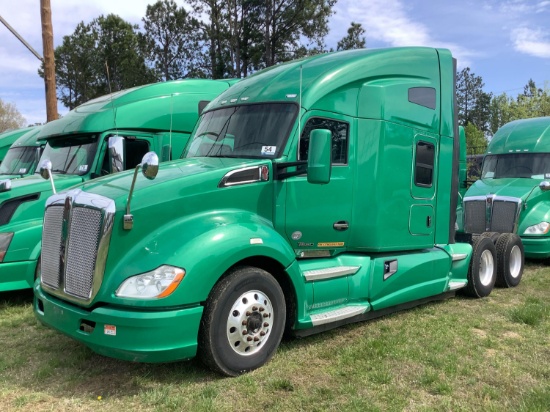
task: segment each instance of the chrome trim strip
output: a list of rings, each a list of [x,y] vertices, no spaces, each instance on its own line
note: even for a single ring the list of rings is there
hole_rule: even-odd
[[[452,254],[452,261],[459,261],[467,258],[468,256],[468,254],[464,253],[454,253],[456,254]]]
[[[358,272],[361,266],[338,266],[336,267],[331,267],[327,268],[304,271],[304,276],[307,282],[328,279],[340,277],[348,275],[352,275]]]
[[[454,282],[449,282],[448,288],[449,292],[451,290],[455,290],[460,289],[466,286],[467,284],[467,282],[463,281],[458,282],[456,281]]]
[[[317,326],[338,321],[362,314],[370,310],[370,306],[348,306],[345,307],[317,314],[311,315],[311,321],[313,326]]]
[[[253,183],[257,182],[262,181],[261,170],[264,165],[260,165],[258,166],[254,166],[233,170],[227,173],[220,181],[218,185],[219,188]],[[258,174],[256,179],[243,181],[235,182],[228,183],[228,180],[234,175],[238,173],[245,172],[251,170],[255,170],[253,169],[257,169]]]

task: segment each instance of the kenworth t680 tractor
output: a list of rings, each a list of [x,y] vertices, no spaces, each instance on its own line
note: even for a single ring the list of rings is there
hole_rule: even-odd
[[[274,355],[284,332],[302,336],[454,295],[460,289],[478,298],[490,294],[496,279],[496,248],[489,238],[478,236],[471,243],[455,241],[460,146],[455,97],[456,62],[448,50],[428,48],[398,48],[374,50],[357,50],[321,55],[272,67],[234,85],[206,107],[180,160],[160,164],[153,153],[146,155],[134,172],[124,172],[48,198],[46,205],[40,278],[35,284],[35,314],[41,322],[88,345],[100,354],[133,361],[164,362],[190,358],[198,354],[213,370],[232,376],[260,367]]]

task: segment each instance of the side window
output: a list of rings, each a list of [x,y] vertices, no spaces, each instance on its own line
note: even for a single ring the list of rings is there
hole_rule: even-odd
[[[433,183],[433,175],[435,151],[434,145],[423,141],[419,141],[416,146],[415,173],[415,185],[423,187],[431,187]]]
[[[309,138],[311,131],[318,129],[329,129],[332,133],[332,164],[348,164],[348,142],[349,126],[347,123],[330,119],[322,118],[311,118],[305,126],[300,139],[299,146],[299,160],[307,160],[308,156],[309,142]]]
[[[125,170],[133,169],[141,162],[143,155],[149,151],[149,145],[148,141],[144,140],[140,140],[133,138],[129,138],[127,137],[125,141],[125,163],[126,165]],[[104,156],[101,171],[101,176],[111,173],[111,166],[109,162],[109,154],[106,152]]]
[[[126,170],[133,169],[140,163],[143,157],[149,150],[149,143],[145,140],[134,140],[126,139]]]

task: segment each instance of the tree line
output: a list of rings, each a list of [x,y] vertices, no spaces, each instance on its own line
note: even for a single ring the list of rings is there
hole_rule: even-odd
[[[117,15],[100,16],[88,23],[79,22],[73,34],[63,37],[62,44],[55,49],[57,93],[63,105],[71,109],[95,97],[127,88],[153,82],[187,78],[243,78],[256,71],[282,62],[309,55],[330,51],[323,41],[328,33],[328,19],[333,13],[334,0],[190,0],[188,8],[178,7],[174,0],[160,0],[146,8],[142,28],[125,21]],[[365,47],[364,29],[357,23],[352,22],[346,36],[338,42],[337,50]]]
[[[148,83],[186,78],[242,78],[264,68],[293,59],[334,50],[326,47],[325,38],[329,31],[328,20],[334,13],[335,0],[190,0],[186,9],[177,5],[174,0],[160,0],[146,8],[141,27],[133,25],[116,15],[99,16],[88,23],[80,22],[72,34],[63,37],[62,44],[55,49],[57,94],[64,106],[71,109],[91,99],[116,91]],[[459,122],[466,130],[469,154],[483,153],[489,139],[500,126],[515,119],[550,115],[550,91],[547,87],[539,88],[531,78],[521,93],[514,97],[505,93],[498,95],[485,92],[483,79],[467,67],[457,73],[457,95]],[[336,51],[366,47],[365,30],[359,23],[351,22],[345,37],[338,41]]]
[[[504,93],[497,95],[483,91],[484,83],[482,77],[474,74],[468,67],[461,70],[457,75],[457,99],[459,123],[465,127],[467,142],[468,154],[483,154],[487,147],[488,141],[497,130],[503,125],[514,120],[536,117],[550,116],[550,90],[545,84],[544,88],[539,88],[533,80],[529,79],[522,92],[515,97]]]

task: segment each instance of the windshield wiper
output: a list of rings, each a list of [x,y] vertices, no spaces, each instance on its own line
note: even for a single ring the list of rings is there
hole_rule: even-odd
[[[67,171],[62,169],[52,169],[51,171],[52,173],[67,174]]]

